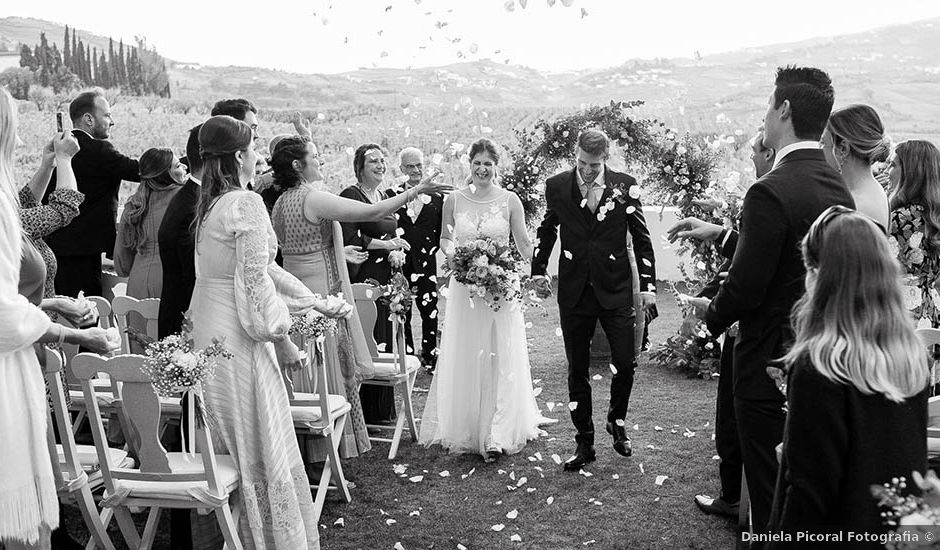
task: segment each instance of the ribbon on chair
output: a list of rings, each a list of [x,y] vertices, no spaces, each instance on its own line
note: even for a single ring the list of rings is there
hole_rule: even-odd
[[[195,458],[196,453],[195,444],[195,430],[205,426],[205,416],[204,403],[201,394],[201,386],[195,386],[185,390],[182,394],[183,398],[189,397],[189,405],[186,409],[186,416],[180,420],[180,434],[182,445],[186,458],[191,459]],[[190,436],[187,440],[186,436],[187,430]]]

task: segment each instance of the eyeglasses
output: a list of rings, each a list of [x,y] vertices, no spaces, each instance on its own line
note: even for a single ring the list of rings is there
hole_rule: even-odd
[[[403,169],[412,170],[419,170],[423,169],[423,164],[421,163],[417,163],[415,164],[404,164],[401,166]]]

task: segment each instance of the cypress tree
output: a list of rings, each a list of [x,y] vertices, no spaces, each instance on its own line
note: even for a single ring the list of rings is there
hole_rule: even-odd
[[[71,49],[69,28],[66,24],[64,35],[63,62],[66,67],[69,68],[71,67]]]

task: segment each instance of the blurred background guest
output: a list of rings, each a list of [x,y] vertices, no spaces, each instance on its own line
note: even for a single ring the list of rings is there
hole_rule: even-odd
[[[926,470],[926,426],[929,371],[924,346],[916,334],[904,304],[898,278],[898,266],[881,229],[866,215],[835,205],[818,216],[802,243],[806,271],[806,293],[795,306],[793,318],[796,340],[783,362],[789,367],[788,401],[789,405],[778,482],[769,530],[790,532],[822,530],[876,534],[888,532],[870,487]],[[869,544],[852,544],[852,548],[880,548],[884,546],[874,541]]]
[[[876,163],[886,161],[890,152],[890,143],[885,135],[882,122],[876,111],[868,105],[855,104],[835,110],[831,114],[821,140],[827,162],[842,175],[843,180],[855,201],[857,210],[869,216],[887,231],[888,225],[888,199],[883,187],[876,179],[873,173],[872,166]]]
[[[380,285],[389,284],[393,268],[401,268],[401,264],[393,266],[389,260],[389,252],[396,250],[409,250],[410,246],[407,241],[397,236],[398,223],[395,215],[390,213],[375,221],[342,223],[344,244],[357,246],[368,253],[368,258],[361,264],[347,264],[352,284],[371,281]],[[394,192],[384,188],[383,183],[387,167],[385,153],[378,144],[363,144],[354,153],[353,166],[357,183],[344,189],[339,196],[373,205],[394,196]],[[365,386],[360,391],[366,424],[391,424],[396,417],[393,387]],[[374,337],[380,351],[392,352],[392,327],[387,306],[377,303],[378,313],[374,331]]]
[[[422,338],[419,356],[423,365],[433,372],[437,356],[438,311],[437,260],[441,231],[443,204],[443,197],[439,195],[421,196],[411,199],[405,207],[398,211],[398,226],[403,232],[402,237],[411,245],[402,270],[415,292],[415,301],[421,317]],[[421,182],[425,172],[423,152],[414,147],[407,147],[399,153],[399,166],[402,174],[406,176],[405,189],[410,190]],[[405,324],[406,345],[409,353],[416,353],[412,325],[412,309],[408,308]]]

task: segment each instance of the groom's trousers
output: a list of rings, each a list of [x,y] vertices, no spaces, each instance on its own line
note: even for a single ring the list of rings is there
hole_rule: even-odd
[[[611,350],[611,363],[616,371],[611,378],[610,401],[606,422],[613,422],[625,419],[633,384],[636,365],[635,346],[635,314],[632,306],[612,309],[606,309],[598,302],[592,286],[587,284],[579,301],[573,308],[560,307],[560,320],[568,364],[569,401],[578,405],[569,413],[577,430],[576,439],[577,443],[594,444],[594,430],[590,379],[590,345],[598,320],[606,334]],[[612,371],[605,369],[604,376]]]

